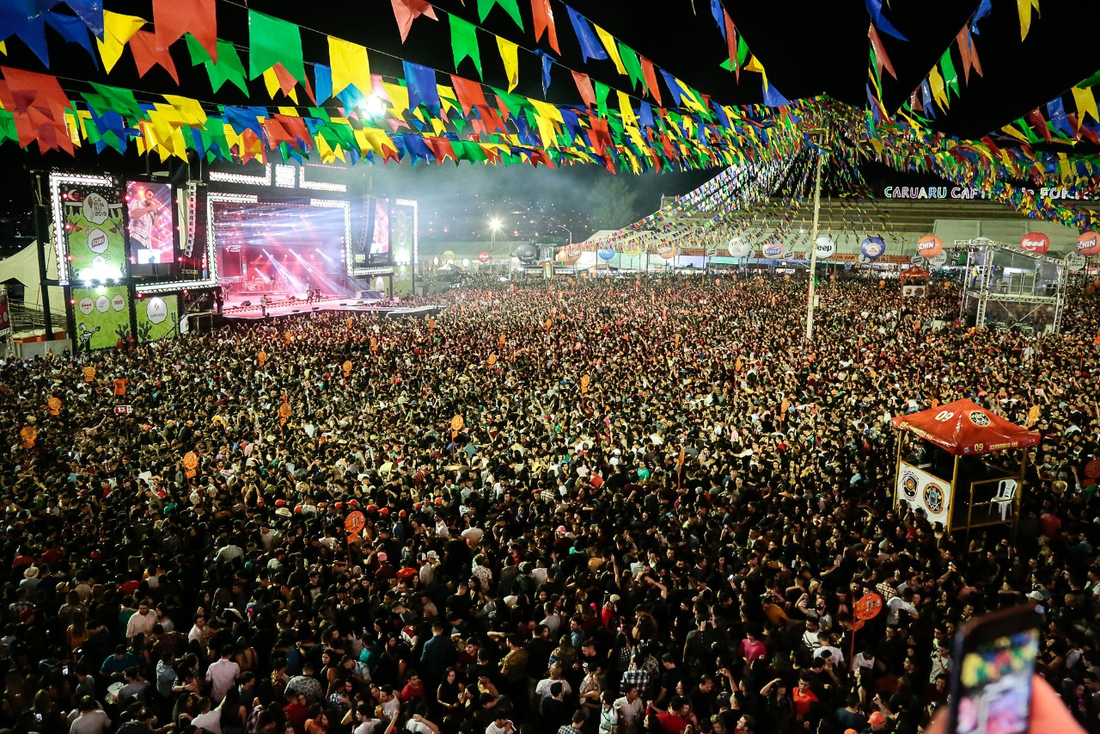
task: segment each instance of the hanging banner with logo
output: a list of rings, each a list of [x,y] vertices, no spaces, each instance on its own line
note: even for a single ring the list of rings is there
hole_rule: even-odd
[[[69,258],[68,269],[70,282],[105,281],[122,278],[126,271],[125,255],[124,198],[122,187],[109,187],[76,185],[62,187],[60,193],[65,245]]]
[[[406,202],[396,199],[391,208],[390,243],[394,266],[393,292],[397,297],[411,294],[413,289],[412,270],[418,256],[416,219],[417,215],[417,208],[414,202]]]
[[[1044,254],[1049,250],[1050,244],[1050,240],[1048,236],[1039,232],[1025,234],[1021,241],[1021,249],[1035,254]]]
[[[886,245],[883,239],[878,236],[869,236],[862,241],[860,250],[859,261],[863,263],[873,262],[879,259],[886,252]]]
[[[11,330],[11,322],[10,311],[8,301],[8,295],[6,287],[0,285],[0,336],[7,335]]]
[[[931,523],[939,523],[946,527],[951,500],[951,483],[933,475],[903,461],[899,468],[896,487],[896,496],[898,504],[904,504],[914,510],[921,509]]]
[[[129,299],[127,288],[123,286],[100,287],[94,288],[73,288],[70,295],[74,301],[75,339],[75,346],[78,352],[115,346],[119,340],[130,337]]]
[[[179,307],[178,303],[179,295],[168,295],[148,297],[136,302],[137,330],[139,342],[144,344],[162,339],[173,333],[178,322]]]
[[[836,246],[835,241],[831,235],[826,233],[818,236],[815,245],[815,252],[818,259],[831,259],[836,252]]]

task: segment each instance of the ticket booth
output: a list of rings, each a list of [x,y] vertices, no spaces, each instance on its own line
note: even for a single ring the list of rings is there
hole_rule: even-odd
[[[1010,525],[1015,530],[1018,520],[1027,448],[1039,444],[1040,434],[1017,425],[968,400],[959,400],[920,412],[892,418],[891,424],[899,433],[894,503],[922,512],[932,524],[950,532],[993,525]]]

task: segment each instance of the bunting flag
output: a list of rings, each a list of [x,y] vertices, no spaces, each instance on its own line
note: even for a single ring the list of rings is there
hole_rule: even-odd
[[[402,45],[406,41],[413,22],[418,18],[422,16],[438,21],[434,7],[426,0],[391,0],[395,18],[399,28]]]
[[[660,90],[657,81],[653,64],[643,56],[639,56],[646,88],[651,96],[657,101],[658,105],[662,105],[662,99]]]
[[[139,77],[143,77],[152,67],[158,65],[165,69],[175,82],[179,84],[178,74],[169,50],[158,51],[154,33],[145,31],[138,31],[132,38],[129,45],[138,69]]]
[[[1088,88],[1083,88],[1075,87],[1071,90],[1078,112],[1077,118],[1079,123],[1083,123],[1086,115],[1091,116],[1094,121],[1100,121],[1100,116],[1098,113],[1097,106],[1093,91]]]
[[[518,45],[500,36],[496,37],[498,49],[508,82],[508,92],[513,91],[518,84]]]
[[[592,106],[596,104],[596,95],[592,85],[592,81],[588,75],[577,71],[572,71],[572,75],[578,90],[586,108],[590,111]]]
[[[173,43],[186,33],[190,33],[205,50],[215,63],[218,57],[215,0],[153,0],[152,6],[155,35],[155,50],[160,54],[164,54]]]
[[[146,21],[140,17],[119,14],[108,11],[103,11],[103,21],[104,29],[102,38],[97,39],[98,48],[106,71],[110,72],[118,61],[124,49],[136,33],[145,25]]]
[[[628,75],[622,59],[618,50],[618,44],[615,38],[608,32],[598,25],[593,23],[595,31],[608,56],[612,61],[618,73],[623,76]]]
[[[872,22],[869,26],[868,34],[877,69],[877,73],[881,76],[881,72],[884,68],[894,79],[897,79],[897,75],[879,37],[876,28]]]
[[[12,115],[19,146],[25,148],[36,142],[41,153],[60,149],[74,155],[74,147],[65,119],[65,110],[72,106],[55,76],[0,66],[3,80],[0,84],[0,105]]]
[[[189,34],[185,37],[190,54],[192,66],[203,65],[206,69],[213,92],[218,92],[226,82],[232,83],[246,95],[250,92],[247,86],[247,75],[236,49],[232,43],[219,39],[217,43],[218,49],[218,59],[216,63],[212,58],[193,36]]]
[[[476,26],[453,14],[448,15],[450,25],[452,50],[455,68],[458,72],[460,63],[464,58],[470,58],[476,67],[479,78],[483,77],[480,55],[476,31]]]
[[[358,91],[364,94],[369,94],[372,89],[369,60],[366,47],[330,36],[328,40],[329,57],[332,82],[332,91],[338,95],[350,86],[354,86]]]
[[[541,76],[543,96],[546,97],[551,80],[551,70],[554,62],[552,58],[542,50],[535,50],[534,54],[541,59]]]
[[[865,0],[865,5],[868,13],[871,17],[873,24],[884,33],[901,41],[909,40],[897,30],[883,14],[882,5],[883,0]],[[1032,0],[1037,3],[1039,0]]]
[[[65,4],[83,21],[90,32],[97,38],[102,38],[104,34],[104,17],[103,0],[65,0]]]
[[[484,23],[489,13],[494,6],[500,6],[507,12],[522,32],[524,28],[522,20],[518,7],[517,0],[477,0],[480,21]]]
[[[566,9],[581,49],[582,58],[585,63],[593,59],[598,60],[604,60],[608,58],[607,54],[594,34],[586,18],[575,11],[570,6],[566,5]]]
[[[249,35],[249,79],[255,79],[279,63],[296,80],[304,84],[306,80],[300,30],[297,25],[250,9],[248,13]]]
[[[408,105],[411,110],[422,104],[432,115],[439,116],[441,105],[435,71],[431,68],[405,61],[403,63],[408,91]]]
[[[740,67],[740,63],[737,49],[738,47],[738,41],[736,28],[729,14],[723,8],[724,30],[723,34],[727,43],[728,54],[728,58],[731,69],[735,74],[736,79],[739,83]]]
[[[956,37],[956,42],[959,48],[962,63],[965,83],[969,84],[969,75],[971,68],[980,76],[984,76],[976,49],[973,45],[969,23],[961,29]]]
[[[1039,14],[1039,0],[1016,0],[1020,23],[1021,41],[1025,40],[1030,30],[1032,19],[1032,10]]]
[[[97,70],[99,69],[99,60],[94,50],[89,30],[85,22],[80,18],[50,11],[43,14],[46,23],[58,33],[65,41],[79,45],[89,54]]]
[[[533,20],[534,18],[535,41],[540,42],[545,32],[547,36],[547,40],[551,48],[560,56],[561,52],[559,47],[553,13],[549,0],[531,0]]]
[[[618,45],[619,55],[635,90],[640,85],[644,84],[644,73],[638,55],[630,48],[619,42]]]

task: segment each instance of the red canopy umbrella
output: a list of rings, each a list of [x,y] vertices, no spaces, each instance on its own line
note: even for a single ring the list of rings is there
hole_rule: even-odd
[[[890,423],[895,429],[908,431],[940,447],[954,455],[969,455],[1034,446],[1040,442],[1040,434],[1017,425],[981,407],[969,400],[964,399],[916,413],[893,418]]]

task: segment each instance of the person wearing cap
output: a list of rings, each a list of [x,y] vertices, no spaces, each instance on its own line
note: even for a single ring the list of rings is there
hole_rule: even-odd
[[[888,732],[892,731],[892,726],[890,721],[882,711],[874,711],[868,717],[868,722],[866,727],[864,727],[863,732],[873,732],[876,734],[883,732]]]

